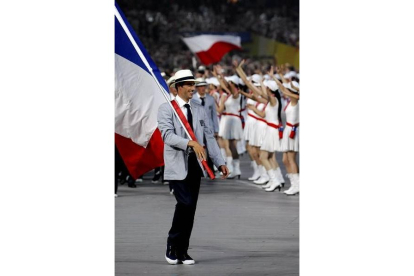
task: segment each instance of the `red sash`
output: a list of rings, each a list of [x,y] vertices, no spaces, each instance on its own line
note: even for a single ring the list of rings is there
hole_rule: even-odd
[[[289,137],[290,138],[294,139],[296,134],[296,130],[299,125],[299,123],[295,124],[292,124],[288,122],[286,122],[286,125],[292,127]]]
[[[267,121],[263,119],[249,113],[248,112],[248,116],[250,116],[255,119],[261,121],[265,123],[267,123]]]
[[[171,103],[176,112],[180,119],[183,123],[189,134],[192,140],[196,141],[197,143],[197,140],[192,129],[191,128],[185,116],[182,111],[174,99],[173,101],[172,99]],[[201,162],[204,168],[207,172],[209,176],[211,179],[215,179],[214,173],[211,170],[208,165],[206,160],[201,161]]]
[[[290,103],[290,102],[289,100],[284,109],[284,111],[285,113],[288,106]]]
[[[238,117],[238,118],[242,119],[242,116],[236,114],[223,112],[222,115],[226,115]]]
[[[282,139],[283,137],[283,127],[282,125],[278,125],[271,123],[267,122],[267,125],[276,129],[278,129],[279,137],[279,139]]]

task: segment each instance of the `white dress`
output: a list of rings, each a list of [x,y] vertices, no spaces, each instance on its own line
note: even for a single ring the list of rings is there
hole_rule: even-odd
[[[260,147],[262,144],[266,129],[267,125],[267,124],[264,118],[262,118],[256,114],[254,112],[254,115],[253,115],[256,119],[254,126],[251,130],[251,135],[249,138],[249,144],[256,147]],[[267,104],[259,103],[257,105],[256,103],[256,108],[260,111],[264,110],[267,108]]]
[[[291,151],[299,152],[299,128],[300,130],[299,123],[299,102],[294,106],[292,106],[290,101],[285,110],[286,116],[286,125],[284,129],[283,137],[282,142],[282,146],[281,150],[284,152]],[[293,127],[288,125],[288,124],[293,125],[297,125],[294,138],[289,137],[291,134]]]
[[[218,135],[224,139],[229,140],[233,139],[240,140],[243,136],[242,122],[240,116],[240,102],[241,94],[240,94],[235,100],[231,94],[224,103],[225,107],[221,117],[219,128],[219,133]]]
[[[253,111],[249,109],[247,111],[247,116],[245,125],[243,133],[244,140],[249,141],[253,135],[254,130],[253,129],[255,125],[256,121],[256,119],[250,115],[255,115],[254,111]],[[254,105],[258,104],[257,103],[257,102],[249,98],[247,100],[247,104]]]
[[[276,151],[281,151],[281,140],[279,137],[279,125],[278,112],[279,102],[276,98],[276,105],[271,107],[270,102],[265,110],[265,117],[267,124],[266,131],[264,137],[263,142],[260,149],[268,152],[272,153]]]

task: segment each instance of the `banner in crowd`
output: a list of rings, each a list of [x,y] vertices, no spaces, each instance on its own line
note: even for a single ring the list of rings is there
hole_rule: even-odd
[[[272,39],[257,35],[252,35],[252,42],[250,43],[244,44],[244,47],[249,50],[249,54],[254,57],[272,57],[276,58],[278,64],[287,63],[292,64],[295,68],[299,68],[299,48],[282,43]]]
[[[225,54],[233,50],[241,50],[241,39],[239,36],[229,35],[221,35],[203,34],[190,37],[186,37],[182,38],[184,42],[194,54],[196,54],[200,60],[204,65],[208,65],[219,62]]]
[[[149,171],[164,164],[163,157],[163,149],[164,145],[159,131],[157,127],[157,114],[159,106],[166,101],[162,93],[161,89],[169,90],[160,72],[148,54],[143,45],[124,16],[117,3],[115,3],[115,142],[119,152],[132,177],[135,179]]]

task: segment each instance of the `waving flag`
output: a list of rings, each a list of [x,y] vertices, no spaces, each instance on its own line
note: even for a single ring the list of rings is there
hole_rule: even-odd
[[[233,50],[241,50],[241,39],[239,36],[227,35],[207,35],[198,35],[196,36],[183,38],[183,40],[192,52],[197,55],[202,63],[206,65],[219,62],[225,54]]]
[[[164,145],[159,131],[157,128],[157,114],[159,106],[166,101],[162,91],[163,90],[168,93],[168,88],[158,69],[150,57],[120,9],[117,3],[115,3],[115,143],[132,177],[136,179],[141,175],[151,170],[164,164],[163,157],[163,149]]]

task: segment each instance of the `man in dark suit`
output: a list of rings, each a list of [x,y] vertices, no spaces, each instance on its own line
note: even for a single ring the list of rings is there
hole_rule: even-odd
[[[201,160],[206,160],[206,153],[204,146],[208,149],[208,155],[216,166],[223,174],[222,178],[226,178],[229,172],[222,157],[207,116],[203,106],[195,102],[190,102],[194,92],[195,86],[195,80],[190,70],[180,70],[175,75],[175,86],[178,93],[175,100],[181,110],[186,118],[193,131],[197,141],[193,140],[189,140],[179,120],[173,111],[169,103],[165,103],[160,106],[158,112],[158,127],[161,133],[164,144],[164,160],[165,166],[164,175],[164,179],[168,180],[174,190],[174,194],[177,201],[172,226],[168,234],[167,247],[165,258],[169,264],[176,264],[180,262],[184,264],[194,264],[195,262],[188,254],[189,242],[193,226],[200,185],[201,176],[207,176],[201,164]]]

